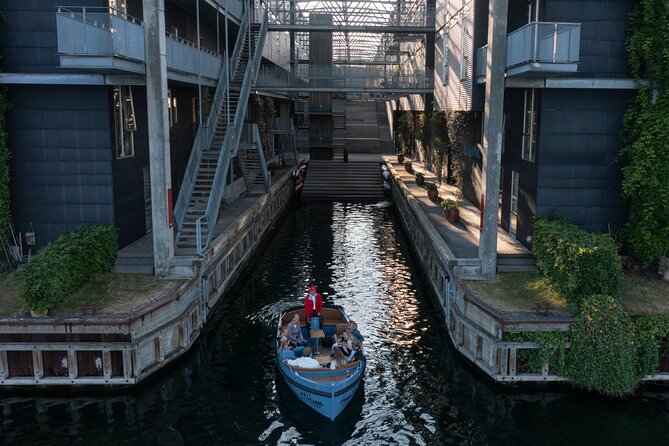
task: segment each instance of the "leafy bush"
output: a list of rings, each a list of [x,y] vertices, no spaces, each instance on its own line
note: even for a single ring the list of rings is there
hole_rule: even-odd
[[[21,294],[23,299],[30,310],[40,312],[53,307],[98,274],[107,270],[112,266],[116,258],[117,250],[117,237],[116,228],[109,226],[95,225],[64,232],[59,238],[37,252],[26,265],[23,274],[23,288]]]
[[[620,295],[620,285],[622,278],[621,266],[616,246],[608,235],[586,233],[565,220],[553,220],[537,219],[534,223],[533,253],[539,268],[568,300],[572,312],[576,312],[580,301],[583,297],[596,294],[603,294],[613,296],[618,299]]]
[[[618,302],[610,296],[596,295],[582,300],[579,314],[571,325],[571,347],[567,356],[567,376],[576,384],[590,390],[595,390],[606,395],[624,395],[632,392],[638,383],[637,358],[632,321]]]
[[[457,203],[455,200],[451,199],[444,199],[446,200],[442,200],[441,205],[444,208],[449,209],[453,209],[457,208]]]
[[[566,359],[568,350],[565,346],[569,339],[569,332],[560,331],[540,332],[522,332],[510,331],[504,334],[506,340],[514,342],[536,342],[540,347],[536,349],[524,349],[518,350],[518,358],[524,362],[531,373],[540,373],[545,363],[549,364],[549,372],[558,375],[566,375]]]
[[[633,320],[636,335],[636,339],[639,349],[639,354],[638,373],[639,377],[656,373],[662,356],[666,356],[666,352],[661,352],[659,342],[666,342],[669,338],[669,315],[638,316]]]
[[[437,185],[433,182],[426,181],[424,184],[424,188],[427,190],[437,190]]]

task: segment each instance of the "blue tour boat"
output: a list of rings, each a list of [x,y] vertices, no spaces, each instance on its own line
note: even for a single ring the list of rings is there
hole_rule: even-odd
[[[338,416],[351,400],[357,389],[364,374],[366,360],[357,360],[333,370],[326,366],[329,361],[331,349],[320,344],[315,352],[315,358],[323,365],[319,368],[302,368],[289,365],[286,361],[280,361],[280,339],[283,328],[287,326],[297,313],[300,317],[303,337],[313,343],[322,341],[319,339],[311,339],[307,330],[304,307],[293,307],[283,313],[279,319],[276,347],[276,359],[278,368],[289,387],[300,400],[317,412],[333,421]],[[321,337],[330,338],[335,334],[340,334],[347,328],[348,318],[340,307],[331,305],[323,306],[322,313]]]

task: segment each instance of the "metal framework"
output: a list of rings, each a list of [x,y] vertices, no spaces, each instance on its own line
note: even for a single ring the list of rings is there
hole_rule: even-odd
[[[294,40],[294,62],[292,78],[288,80],[278,70],[272,74],[272,68],[265,69],[258,84],[266,87],[279,88],[283,91],[311,91],[308,79],[314,76],[314,67],[309,68],[309,47],[310,31],[332,32],[333,54],[333,70],[317,68],[318,78],[331,78],[331,87],[326,90],[345,92],[353,91],[368,92],[385,90],[385,94],[397,94],[403,90],[408,94],[429,92],[432,85],[431,77],[425,71],[405,73],[401,66],[401,43],[425,39],[427,34],[434,33],[435,7],[428,7],[428,0],[268,0],[264,5],[270,12],[269,31],[289,32]],[[332,25],[310,24],[310,14],[326,14],[332,17]]]

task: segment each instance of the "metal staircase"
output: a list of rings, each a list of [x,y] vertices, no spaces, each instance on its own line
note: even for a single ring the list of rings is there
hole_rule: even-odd
[[[205,249],[209,247],[214,233],[218,211],[225,192],[226,182],[231,161],[237,154],[250,93],[258,74],[268,25],[268,19],[266,11],[254,14],[247,8],[240,25],[240,30],[232,56],[228,61],[227,57],[219,79],[208,120],[202,123],[197,133],[184,178],[175,207],[174,215],[178,230],[175,254],[180,255],[202,254]],[[252,16],[257,17],[257,23],[251,23]]]
[[[266,165],[260,132],[257,124],[245,124],[245,128],[247,135],[245,142],[240,145],[238,152],[238,157],[248,192],[251,195],[261,195],[267,192],[270,185],[270,181]]]

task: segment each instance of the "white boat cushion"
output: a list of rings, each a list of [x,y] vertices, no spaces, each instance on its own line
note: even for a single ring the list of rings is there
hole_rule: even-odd
[[[296,367],[305,368],[320,368],[321,366],[317,360],[313,358],[309,357],[300,357],[293,360],[288,360],[287,363],[292,366]]]

